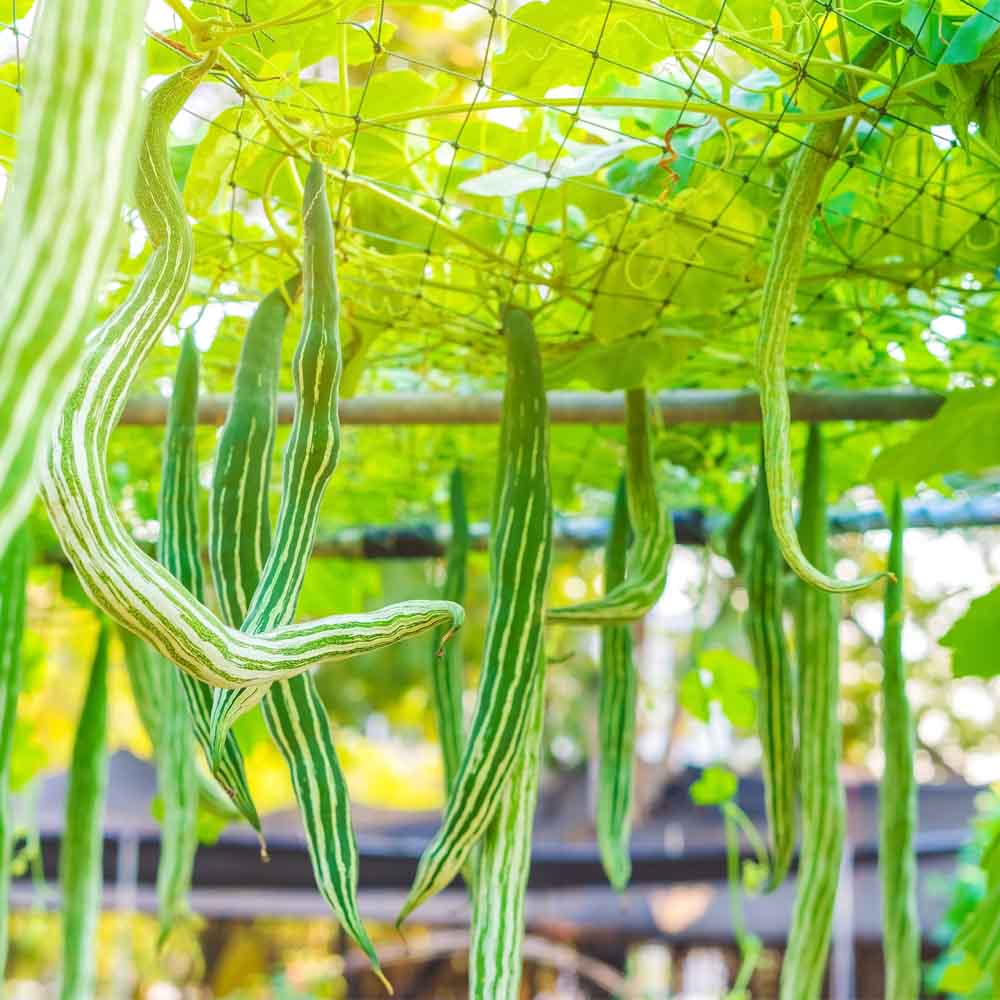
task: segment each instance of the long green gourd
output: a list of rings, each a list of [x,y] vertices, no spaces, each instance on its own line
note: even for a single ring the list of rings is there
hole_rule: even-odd
[[[841,748],[841,733],[838,715],[839,693],[839,597],[806,584],[801,584],[796,625],[796,646],[800,679],[799,700],[800,785],[802,842],[792,922],[780,978],[780,1000],[815,1000],[819,997],[826,965],[845,829],[845,802],[838,771]],[[810,427],[805,460],[799,533],[803,550],[814,565],[824,568],[828,561],[826,495],[822,437],[818,424]]]
[[[524,903],[531,861],[531,843],[542,757],[542,740],[544,717],[544,658],[542,654],[530,698],[528,725],[522,749],[502,793],[500,803],[480,842],[476,855],[475,884],[484,888],[474,894],[469,962],[469,995],[472,1000],[515,1000],[519,997],[522,968],[521,954],[524,932]]]
[[[271,543],[271,525],[267,501],[275,433],[281,345],[292,301],[301,291],[302,275],[298,273],[263,298],[248,323],[233,386],[232,402],[217,445],[209,507],[210,566],[223,620],[235,626],[242,622],[257,586]],[[240,801],[250,801],[240,751],[232,731],[219,736],[221,744],[214,749],[211,724],[213,697],[210,687],[190,678],[190,686],[199,685],[199,739],[222,785],[236,789]]]
[[[824,178],[834,160],[843,130],[842,119],[814,125],[796,155],[778,215],[771,256],[763,288],[760,330],[756,343],[755,364],[760,390],[766,473],[772,521],[785,560],[796,575],[813,587],[832,592],[850,592],[865,588],[885,574],[876,574],[851,581],[838,580],[812,563],[798,541],[793,515],[793,481],[789,438],[791,414],[785,365],[785,354],[803,260]],[[874,59],[885,45],[881,41],[870,48]]]
[[[463,682],[463,659],[461,645],[458,641],[445,646],[443,630],[435,633],[434,652],[431,673],[433,699],[444,768],[446,792],[451,789],[458,769],[464,743]],[[463,473],[457,466],[451,473],[449,484],[451,536],[447,554],[446,575],[442,593],[442,598],[462,605],[465,596],[467,567],[470,536]]]
[[[216,687],[240,687],[290,677],[324,661],[342,659],[388,645],[442,624],[461,626],[462,608],[439,601],[410,601],[363,614],[336,616],[283,626],[252,636],[224,623],[135,545],[119,520],[110,496],[105,466],[108,441],[139,369],[184,295],[193,259],[193,236],[172,175],[166,145],[171,121],[211,64],[210,59],[179,71],[160,85],[150,96],[145,140],[140,157],[137,203],[154,250],[127,298],[92,338],[79,380],[70,395],[49,454],[42,490],[53,526],[79,579],[95,603],[118,623],[141,636],[178,667]]]
[[[904,618],[904,591],[903,562],[905,519],[901,495],[897,487],[894,491],[890,509],[891,540],[889,554],[889,569],[893,576],[886,584],[884,607],[882,699],[882,740],[885,764],[880,790],[880,831],[879,862],[882,886],[883,944],[885,960],[885,996],[900,1000],[916,1000],[920,994],[921,977],[920,946],[921,936],[916,894],[916,865],[914,837],[917,826],[917,788],[913,768],[914,737],[911,713],[906,691],[906,673],[902,650]]]
[[[282,493],[272,541],[240,630],[249,634],[260,633],[291,622],[313,544],[320,503],[339,458],[341,439],[338,410],[342,360],[339,332],[339,299],[333,231],[322,164],[313,161],[304,188],[302,217],[303,239],[303,324],[293,363],[296,408],[292,428],[283,454]],[[212,740],[220,741],[234,721],[263,697],[267,686],[256,686],[213,693]]]
[[[59,859],[59,874],[62,897],[62,941],[61,1000],[92,1000],[95,996],[96,929],[102,885],[102,838],[104,801],[107,778],[107,680],[109,627],[102,621],[71,757],[65,819]]]
[[[783,882],[788,872],[794,851],[796,835],[796,769],[794,723],[795,679],[783,625],[783,561],[770,518],[767,484],[762,461],[755,488],[751,524],[752,528],[747,573],[749,605],[746,620],[752,655],[758,678],[758,722],[761,745],[766,814],[770,837],[770,853],[767,891],[771,891]]]
[[[661,596],[666,583],[668,564],[674,541],[673,519],[657,495],[646,393],[641,387],[626,391],[627,456],[626,461],[629,516],[634,536],[629,552],[625,578],[601,598],[570,606],[548,609],[547,622],[571,624],[603,624],[631,622],[642,618]]]
[[[262,298],[247,326],[234,381],[231,404],[217,444],[209,502],[211,565],[213,583],[226,622],[241,624],[259,581],[260,573],[272,544],[268,496],[276,426],[276,410],[281,364],[281,346],[292,301],[301,293],[301,274],[297,274]],[[237,533],[232,526],[239,522],[246,530]]]
[[[530,315],[514,308],[504,314],[503,328],[507,354],[507,371],[501,427],[503,454],[491,530],[491,590],[477,702],[456,778],[447,801],[442,826],[420,860],[414,884],[396,923],[432,894],[446,887],[459,871],[499,807],[503,791],[525,746],[533,687],[538,674],[543,641],[544,606],[550,571],[552,536],[551,495],[548,466],[548,415],[540,356]]]
[[[24,524],[14,532],[0,561],[0,982],[4,981],[8,944],[10,865],[13,837],[10,803],[10,765],[18,700],[22,683],[22,665],[21,650],[27,603],[27,576],[30,563],[30,542],[28,528]]]
[[[221,515],[213,519],[213,530],[227,535],[211,543],[214,577],[242,580],[245,586],[233,589],[225,613],[249,632],[282,624],[293,617],[307,561],[313,546],[318,509],[326,485],[336,465],[340,444],[338,409],[341,356],[338,323],[339,308],[332,226],[322,165],[314,161],[306,181],[304,195],[304,322],[295,358],[296,418],[284,453],[282,497],[272,544],[266,495],[274,433],[263,435],[258,451],[247,451],[243,434],[223,435],[217,451],[213,506]],[[319,888],[385,984],[376,955],[357,908],[357,849],[351,822],[349,796],[334,746],[330,721],[310,674],[272,684],[261,701],[266,725],[287,762],[303,817],[311,859]],[[251,356],[248,348],[243,353],[236,381],[245,391],[235,394],[226,425],[236,428],[274,423],[279,355],[276,350]],[[217,698],[212,722],[224,725],[226,709],[244,709],[248,702],[235,699],[228,706]],[[260,545],[240,545],[243,538],[261,539]],[[249,373],[242,370],[245,359],[252,366]]]
[[[631,874],[630,837],[636,714],[637,683],[630,626],[612,623],[601,628],[600,667],[601,675],[598,720],[599,738],[599,765],[597,811],[597,835],[603,866],[612,885],[619,890],[625,890]],[[604,571],[605,588],[610,592],[625,579],[630,530],[625,477],[619,481],[605,554]]]
[[[122,197],[135,167],[138,109],[145,62],[143,40],[144,0],[47,0],[34,23],[20,114],[17,155],[0,222],[0,256],[5,272],[0,298],[0,467],[0,552],[33,503],[44,455],[61,408],[75,376],[97,298],[113,264],[120,241]],[[53,252],[52,239],[58,233],[58,252]]]
[[[197,843],[198,785],[191,779],[196,769],[196,754],[192,722],[182,674],[161,657],[159,664],[160,739],[155,748],[159,791],[164,804],[160,854],[157,872],[157,891],[161,943],[169,934],[178,919],[186,916]],[[199,355],[190,329],[183,338],[170,401],[164,444],[159,509],[160,533],[156,553],[160,563],[199,600],[203,598],[204,582],[199,547],[198,518],[198,471],[195,439],[197,419]]]

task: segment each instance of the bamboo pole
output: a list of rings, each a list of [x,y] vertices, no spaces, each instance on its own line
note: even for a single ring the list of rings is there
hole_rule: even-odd
[[[403,393],[355,397],[341,401],[340,414],[343,424],[392,426],[413,425],[477,425],[498,423],[502,394],[491,392],[474,395],[412,394]],[[792,420],[811,422],[854,421],[888,422],[930,419],[942,405],[943,397],[934,393],[910,389],[845,392],[804,392],[791,394]],[[688,423],[709,424],[751,423],[760,421],[758,394],[751,390],[716,390],[682,389],[662,392],[655,398],[664,422],[669,425]],[[619,424],[624,420],[624,396],[620,393],[573,392],[549,392],[550,419],[557,424]],[[146,396],[128,401],[120,423],[130,426],[156,426],[165,423],[167,399]],[[204,396],[199,403],[199,423],[221,425],[228,411],[230,397],[225,395]],[[278,403],[279,423],[290,424],[294,413],[294,396],[282,393]]]

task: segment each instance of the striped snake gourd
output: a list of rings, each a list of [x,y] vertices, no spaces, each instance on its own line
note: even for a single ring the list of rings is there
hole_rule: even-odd
[[[634,388],[626,391],[626,417],[627,439],[626,474],[629,517],[633,533],[633,542],[629,549],[625,578],[602,597],[570,606],[548,609],[547,622],[580,625],[630,622],[642,618],[659,599],[665,586],[668,564],[674,541],[673,519],[656,492],[648,403],[644,388]]]
[[[519,309],[507,309],[502,322],[508,363],[501,422],[499,474],[495,487],[490,548],[490,597],[477,700],[459,767],[445,807],[443,824],[421,857],[412,889],[397,919],[397,925],[424,900],[445,887],[456,877],[497,811],[516,764],[523,754],[529,727],[532,697],[542,657],[544,608],[551,564],[552,534],[551,492],[548,465],[548,412],[540,357],[531,316]]]
[[[144,72],[143,20],[146,4],[143,0],[47,0],[34,23],[21,106],[16,158],[0,221],[0,261],[4,261],[4,279],[0,297],[0,487],[0,553],[32,505],[49,440],[76,374],[97,300],[116,257],[122,235],[121,210],[124,191],[131,182],[136,160],[140,90]],[[58,233],[58,252],[53,252],[54,233]]]
[[[598,842],[604,869],[612,885],[619,890],[625,890],[631,874],[630,833],[633,780],[637,685],[631,630],[627,624],[607,624],[600,628],[600,688],[598,718],[599,765],[596,819]],[[604,576],[606,590],[612,591],[625,580],[630,531],[626,481],[623,477],[618,486],[605,553]]]
[[[800,681],[798,698],[802,845],[796,883],[796,894],[787,947],[780,978],[780,1000],[816,1000],[820,996],[827,959],[845,830],[845,801],[838,771],[841,748],[841,729],[839,719],[839,596],[802,582],[800,586],[796,620],[796,651]],[[812,564],[823,568],[828,562],[826,492],[822,436],[818,425],[810,426],[803,477],[803,491],[799,530],[803,550]]]
[[[157,656],[157,692],[160,716],[159,740],[155,745],[158,787],[163,804],[160,854],[157,872],[157,891],[161,942],[165,940],[178,920],[186,916],[197,843],[198,783],[191,780],[197,765],[192,713],[184,683],[200,684]],[[195,440],[198,396],[199,358],[192,331],[188,330],[183,337],[169,406],[164,444],[159,507],[160,532],[157,547],[158,562],[198,599],[203,600],[204,578],[199,547],[198,518],[198,470]]]
[[[444,633],[439,630],[435,635],[434,656],[431,668],[432,693],[444,768],[446,792],[451,789],[458,770],[464,739],[462,650],[459,641],[443,645]],[[445,582],[442,591],[443,598],[460,604],[464,603],[470,535],[462,469],[457,467],[452,471],[449,481],[449,496],[451,536],[447,553]]]
[[[23,524],[13,533],[0,560],[0,983],[3,979],[8,949],[10,868],[13,837],[10,795],[11,759],[18,701],[21,690],[23,675],[21,650],[26,616],[28,571],[31,559],[31,545],[27,526]]]
[[[252,635],[224,623],[135,545],[118,519],[110,496],[105,466],[107,443],[140,367],[182,299],[190,273],[194,250],[191,230],[171,172],[166,146],[170,123],[211,64],[210,59],[170,76],[150,95],[146,132],[140,156],[137,202],[154,250],[127,298],[94,335],[79,378],[64,409],[51,449],[42,492],[54,527],[72,565],[88,594],[111,618],[142,637],[178,667],[214,686],[236,688],[291,677],[324,661],[342,659],[380,647],[443,624],[459,627],[463,617],[461,607],[438,601],[410,601],[362,614],[335,616],[277,627]]]
[[[96,995],[96,937],[103,882],[102,856],[104,799],[107,781],[108,654],[109,626],[102,621],[72,750],[65,806],[66,810],[59,856],[59,877],[62,899],[62,960],[60,1000],[92,1000]]]
[[[314,161],[306,179],[304,201],[303,327],[294,361],[297,414],[284,453],[281,501],[272,540],[266,496],[273,448],[279,354],[273,328],[262,351],[243,351],[227,423],[216,453],[210,554],[214,578],[241,585],[230,588],[223,614],[248,633],[291,621],[314,540],[317,516],[324,489],[335,468],[341,443],[337,406],[342,367],[338,323],[339,308],[332,227],[322,165]],[[390,991],[357,908],[358,860],[346,784],[334,747],[332,727],[311,675],[307,673],[256,690],[224,692],[238,696],[228,702],[216,696],[213,708],[213,745],[217,750],[234,716],[260,700],[266,726],[285,758],[303,818],[311,860],[319,888]],[[283,309],[272,296],[284,294],[279,289],[261,304],[277,327]],[[250,450],[241,428],[253,431],[260,447]],[[298,281],[293,277],[283,291],[290,292]]]
[[[904,596],[903,557],[906,522],[900,491],[895,488],[890,507],[891,538],[888,564],[892,577],[887,581],[884,599],[882,702],[882,743],[885,761],[880,790],[880,833],[879,850],[885,967],[885,995],[900,1000],[918,1000],[921,984],[921,937],[917,898],[917,866],[914,838],[917,827],[918,790],[913,768],[914,738],[913,722],[906,691],[906,671],[902,648],[904,620]]]
[[[524,934],[524,904],[531,862],[531,842],[542,761],[544,710],[545,662],[542,653],[530,698],[528,722],[523,745],[502,793],[500,802],[475,851],[475,886],[483,888],[473,895],[471,941],[469,959],[469,995],[472,1000],[519,1000],[522,969],[521,953]]]
[[[758,725],[762,754],[761,765],[765,796],[765,808],[770,840],[770,853],[767,891],[773,890],[784,881],[791,863],[796,839],[796,767],[794,721],[795,678],[783,624],[783,561],[770,518],[767,483],[762,460],[756,483],[750,524],[751,536],[746,572],[749,605],[746,622],[753,662],[758,676]]]
[[[789,434],[791,417],[785,362],[785,356],[798,284],[813,219],[825,176],[833,163],[843,130],[842,119],[814,125],[796,155],[780,207],[770,260],[763,287],[760,325],[755,350],[755,367],[759,384],[764,446],[764,460],[773,526],[785,561],[797,576],[810,585],[822,590],[841,593],[862,590],[886,574],[880,573],[850,581],[840,580],[819,568],[810,560],[799,541],[793,517],[793,480]],[[878,57],[886,42],[876,37],[870,47],[870,56],[860,55],[859,64]]]

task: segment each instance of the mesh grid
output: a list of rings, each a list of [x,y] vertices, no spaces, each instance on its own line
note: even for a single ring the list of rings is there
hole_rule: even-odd
[[[751,384],[750,360],[775,213],[791,156],[817,121],[845,115],[844,137],[826,182],[802,282],[788,371],[803,384],[939,382],[948,376],[936,362],[947,352],[954,378],[982,378],[995,339],[991,313],[999,195],[993,149],[975,132],[962,145],[949,128],[944,99],[930,82],[942,54],[928,52],[927,33],[986,10],[960,0],[908,4],[903,19],[877,15],[894,4],[694,2],[672,6],[645,0],[553,0],[548,4],[492,1],[454,7],[337,5],[318,19],[247,34],[225,50],[244,71],[244,85],[220,70],[212,107],[192,102],[181,129],[203,133],[191,170],[202,191],[193,219],[200,247],[190,305],[259,299],[295,265],[298,200],[287,163],[319,151],[329,170],[340,253],[348,355],[365,356],[371,384],[405,377],[435,389],[498,372],[495,330],[501,306],[514,301],[535,308],[542,343],[556,371],[594,344],[625,351],[662,351],[659,379],[670,386]],[[284,57],[286,41],[342,16],[343,38],[367,38],[371,57],[351,60],[348,88],[338,83],[337,49],[306,71]],[[149,27],[154,72],[182,64],[187,37],[175,15]],[[250,24],[303,5],[247,1],[236,6],[198,1],[193,13]],[[15,2],[0,35],[11,58],[2,83],[19,92],[23,49],[31,41]],[[212,388],[224,391],[242,330],[225,322],[206,361]],[[879,37],[888,53],[874,68],[848,67],[843,58]],[[943,315],[962,319],[962,337],[938,336],[934,322]],[[218,188],[207,202],[203,187],[214,176]],[[390,86],[403,73],[414,92]],[[11,131],[2,130],[7,158],[12,152]],[[127,260],[123,279],[142,262]]]

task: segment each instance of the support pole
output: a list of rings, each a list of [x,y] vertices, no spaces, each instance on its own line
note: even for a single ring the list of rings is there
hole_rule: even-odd
[[[341,401],[340,418],[343,424],[379,426],[428,425],[478,425],[498,423],[502,394],[492,392],[474,395],[408,394],[404,393],[355,397]],[[930,419],[941,406],[945,397],[924,391],[906,389],[847,392],[804,392],[791,394],[792,420],[811,422],[854,421],[888,422]],[[723,424],[760,422],[759,397],[753,390],[684,390],[665,391],[654,397],[665,424]],[[624,419],[624,396],[620,393],[570,392],[549,392],[550,421],[557,424],[621,424]],[[120,423],[132,426],[157,426],[165,423],[167,399],[152,397],[132,399],[126,406]],[[228,411],[230,396],[216,395],[200,399],[198,420],[201,424],[221,425]],[[282,393],[278,402],[279,423],[290,424],[294,413],[294,396]]]

